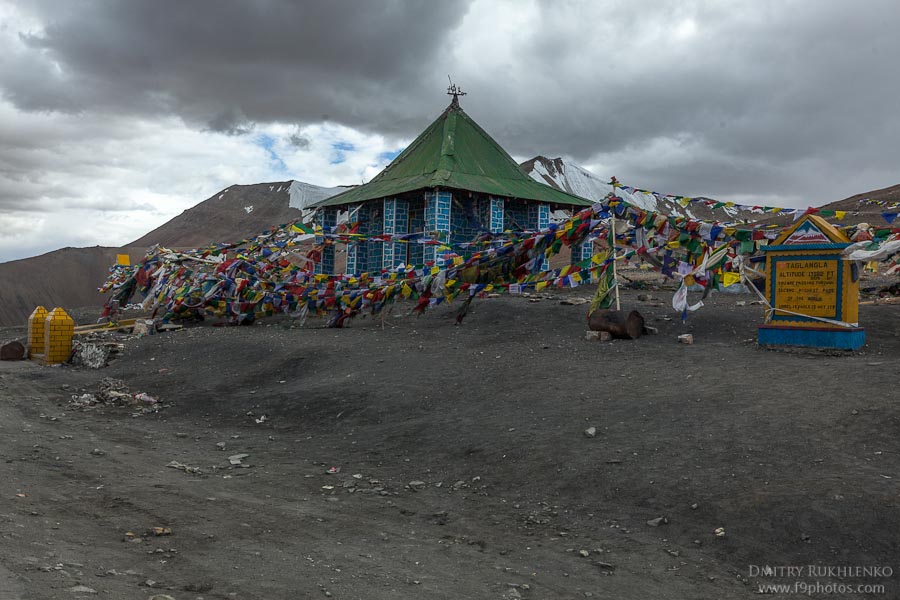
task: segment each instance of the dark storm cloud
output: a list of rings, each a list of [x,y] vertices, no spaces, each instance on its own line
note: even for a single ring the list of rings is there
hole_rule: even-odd
[[[0,83],[6,96],[20,109],[76,112],[104,110],[148,114],[177,113],[189,121],[219,130],[240,133],[253,121],[317,122],[327,118],[357,127],[371,126],[373,116],[383,115],[389,123],[403,120],[403,113],[390,101],[406,96],[412,84],[428,72],[433,57],[447,48],[445,37],[465,13],[465,2],[397,1],[322,2],[218,0],[162,3],[154,0],[79,3],[41,0],[25,7],[44,24],[43,31],[21,35],[28,50],[0,63]]]
[[[719,3],[624,3],[613,5],[571,5],[541,4],[541,27],[515,41],[517,58],[542,85],[520,87],[519,92],[536,96],[533,102],[478,106],[493,120],[508,124],[508,149],[525,155],[538,151],[571,156],[581,162],[598,161],[606,164],[612,154],[619,174],[671,185],[684,192],[709,190],[721,193],[783,193],[786,186],[802,194],[809,188],[809,201],[824,202],[855,192],[900,182],[896,144],[900,131],[896,101],[900,94],[900,79],[891,74],[900,51],[900,3],[884,1],[853,5],[841,2]],[[635,151],[660,139],[683,143],[690,151],[688,159],[669,166]],[[580,16],[584,26],[571,26]],[[490,85],[484,76],[478,85]]]
[[[43,25],[21,35],[22,47],[0,60],[0,91],[21,110],[147,117],[178,115],[193,127],[243,135],[262,122],[311,123],[326,120],[409,140],[442,110],[447,72],[469,92],[462,105],[511,153],[526,159],[538,153],[565,156],[637,185],[678,193],[728,196],[762,194],[819,203],[900,181],[898,158],[900,78],[893,76],[900,51],[900,2],[879,0],[855,4],[826,0],[728,3],[718,2],[508,2],[297,2],[285,0],[160,2],[156,1],[78,2],[39,0],[19,8]],[[290,138],[299,147],[310,141]]]

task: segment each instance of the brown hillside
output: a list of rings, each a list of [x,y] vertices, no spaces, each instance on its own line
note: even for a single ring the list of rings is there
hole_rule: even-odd
[[[839,226],[855,225],[864,222],[878,228],[887,227],[888,223],[882,216],[882,212],[897,212],[896,208],[887,211],[883,204],[890,204],[900,202],[900,184],[888,187],[858,194],[817,207],[821,210],[845,211],[847,213],[842,220],[838,220],[834,217],[825,217],[830,222]],[[779,215],[758,221],[761,223],[786,225],[794,221],[793,215]],[[882,203],[882,205],[865,203],[869,200]],[[900,225],[900,219],[894,221],[893,226]]]
[[[248,185],[235,185],[221,191],[123,248],[96,247],[90,248],[65,248],[39,256],[0,264],[0,326],[21,325],[37,304],[50,308],[57,306],[68,308],[100,305],[105,299],[96,289],[105,281],[108,269],[115,261],[117,253],[128,253],[133,262],[142,259],[148,247],[157,244],[177,249],[199,247],[214,242],[233,242],[300,217],[301,211],[289,206],[291,181]],[[308,186],[314,192],[327,189]],[[244,209],[253,206],[249,213]]]
[[[128,246],[149,247],[156,244],[176,248],[193,248],[215,243],[230,243],[272,227],[297,219],[301,216],[301,211],[289,206],[291,181],[246,185],[235,185],[219,192],[130,244]]]
[[[132,261],[140,260],[147,248],[133,247],[123,249],[97,246],[86,248],[65,248],[32,258],[0,263],[0,326],[23,325],[36,305],[44,305],[48,310],[58,306],[68,309],[102,304],[105,298],[96,290],[105,281],[109,267],[115,263],[117,254],[128,253]]]

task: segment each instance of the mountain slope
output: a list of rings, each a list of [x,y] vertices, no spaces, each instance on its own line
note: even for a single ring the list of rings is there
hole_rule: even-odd
[[[595,201],[599,201],[611,191],[611,186],[603,180],[592,173],[578,166],[565,163],[561,158],[549,159],[543,156],[538,156],[519,165],[534,179],[549,186]]]
[[[543,156],[538,156],[521,164],[522,168],[534,179],[546,184],[595,201],[600,201],[612,190],[611,186],[603,179],[583,168],[566,162],[560,158],[549,159]],[[670,215],[702,220],[714,220],[722,222],[755,222],[765,215],[732,207],[713,208],[701,202],[693,202],[684,208],[673,198],[636,192],[632,194],[620,187],[616,193],[628,202],[644,209]]]
[[[823,205],[817,208],[826,211],[843,211],[847,214],[841,219],[829,216],[824,217],[830,222],[839,226],[855,225],[861,223],[867,223],[871,226],[878,228],[888,227],[888,222],[881,214],[885,212],[894,213],[900,211],[900,184],[853,195],[847,198]],[[761,223],[783,225],[789,224],[794,220],[793,216],[788,215],[772,216],[759,222]],[[892,226],[900,226],[900,218],[892,221]]]
[[[133,262],[140,260],[150,246],[157,244],[172,248],[191,248],[204,246],[214,242],[234,242],[256,234],[266,229],[304,216],[304,209],[312,203],[340,192],[346,188],[326,188],[296,181],[229,186],[123,248],[96,247],[90,248],[64,248],[39,256],[0,264],[0,326],[22,325],[36,306],[73,308],[100,305],[106,298],[96,291],[106,278],[109,267],[115,263],[117,254],[128,254]]]
[[[64,248],[35,257],[0,264],[0,326],[24,325],[28,317],[36,306],[43,305],[49,310],[57,306],[67,309],[89,306],[99,306],[106,299],[96,290],[105,280],[110,266],[115,264],[117,254],[124,253],[130,254],[131,260],[138,260],[145,254],[146,248],[134,247],[125,249],[96,246],[87,248]]]
[[[342,187],[326,188],[296,181],[279,182],[229,186],[128,245],[148,247],[158,243],[166,247],[189,248],[204,246],[215,242],[230,243],[260,232],[273,226],[283,224],[301,217],[304,209],[313,203],[336,194],[347,189]]]

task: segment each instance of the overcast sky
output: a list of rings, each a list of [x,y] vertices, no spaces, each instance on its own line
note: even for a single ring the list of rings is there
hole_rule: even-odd
[[[127,0],[0,0],[0,262],[67,246],[118,245],[131,241],[228,185],[295,179],[326,186],[367,181],[446,107],[447,74],[470,94],[461,100],[466,111],[517,159],[561,156],[605,178],[614,175],[627,184],[663,192],[758,204],[793,206],[817,205],[900,182],[900,3],[895,0],[663,1],[467,1]]]

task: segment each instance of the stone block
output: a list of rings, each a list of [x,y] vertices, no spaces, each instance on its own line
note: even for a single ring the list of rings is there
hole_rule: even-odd
[[[15,341],[10,342],[0,346],[0,360],[9,361],[14,361],[23,360],[26,355],[26,348],[21,342]]]

